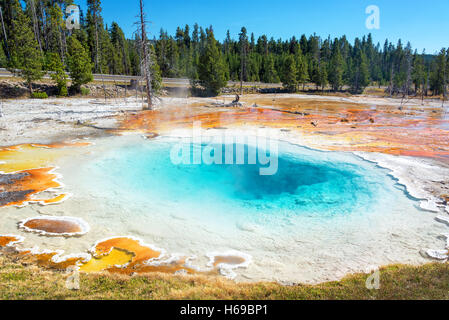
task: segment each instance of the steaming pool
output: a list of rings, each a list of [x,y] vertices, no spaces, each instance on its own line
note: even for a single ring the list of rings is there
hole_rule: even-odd
[[[93,145],[85,148],[80,156],[61,158],[58,171],[62,174],[66,190],[74,194],[70,199],[57,206],[44,207],[46,214],[60,215],[64,214],[82,218],[91,226],[91,231],[83,237],[52,241],[28,234],[26,240],[41,243],[47,247],[62,248],[69,253],[88,249],[96,240],[108,237],[132,235],[169,252],[196,257],[196,265],[206,265],[208,253],[235,251],[252,257],[248,268],[237,270],[239,281],[273,281],[310,283],[338,279],[351,272],[367,271],[376,266],[398,263],[418,264],[429,262],[418,253],[423,248],[431,248],[439,245],[438,235],[444,230],[434,220],[434,214],[419,209],[417,200],[409,196],[404,187],[398,184],[388,171],[358,157],[351,153],[318,151],[285,142],[279,142],[275,153],[262,152],[277,160],[275,175],[260,175],[261,168],[267,168],[269,164],[226,164],[225,152],[221,155],[211,154],[222,159],[222,164],[199,164],[173,163],[173,151],[180,142],[178,138],[161,137],[153,140],[146,140],[136,136],[100,138]],[[235,163],[237,150],[242,150],[245,158],[260,151],[256,145],[227,144],[228,150],[233,150]],[[195,150],[204,151],[205,145],[190,145],[186,148],[194,158]],[[33,215],[25,208],[20,213],[24,218]]]

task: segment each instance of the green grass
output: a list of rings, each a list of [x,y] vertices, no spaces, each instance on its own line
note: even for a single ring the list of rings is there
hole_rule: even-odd
[[[437,263],[416,267],[399,265],[389,266],[381,269],[380,284],[380,290],[367,290],[364,283],[369,275],[363,274],[351,275],[338,282],[331,282],[313,286],[307,285],[283,286],[273,283],[240,284],[220,278],[199,276],[176,276],[161,274],[142,275],[130,277],[106,274],[80,274],[80,290],[68,290],[65,285],[67,274],[56,272],[45,271],[33,266],[25,266],[0,258],[0,299],[132,299],[187,299],[191,300],[212,299],[233,299],[237,300],[246,299],[278,300],[329,299],[335,300],[348,299],[352,300],[357,299],[369,300],[378,299],[449,299],[449,265]]]
[[[47,99],[48,97],[48,96],[46,92],[34,92],[31,94],[31,98],[36,99]]]

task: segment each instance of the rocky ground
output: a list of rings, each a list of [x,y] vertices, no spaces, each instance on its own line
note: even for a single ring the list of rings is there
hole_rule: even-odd
[[[97,136],[105,133],[101,128],[115,128],[117,121],[117,117],[126,112],[139,112],[142,108],[142,103],[132,98],[127,99],[126,103],[122,98],[121,103],[114,101],[109,101],[105,102],[101,100],[85,98],[79,99],[58,99],[37,100],[25,99],[27,100],[11,100],[0,102],[2,113],[2,117],[0,117],[0,145],[5,146],[26,143],[49,143],[55,141],[62,141],[73,138],[81,138],[87,136]]]

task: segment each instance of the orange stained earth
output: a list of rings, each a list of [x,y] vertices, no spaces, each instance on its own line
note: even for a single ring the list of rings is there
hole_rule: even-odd
[[[242,257],[236,256],[216,256],[215,255],[213,264],[215,268],[216,267],[220,264],[234,265],[238,265],[244,263],[245,261],[246,260]]]
[[[176,128],[185,129],[192,128],[193,123],[200,122],[203,129],[224,128],[268,127],[299,134],[309,146],[327,150],[380,152],[397,155],[428,157],[449,161],[449,115],[441,108],[415,106],[411,107],[375,106],[370,105],[335,101],[321,101],[304,99],[267,97],[263,98],[249,96],[243,99],[250,108],[212,108],[196,104],[180,107],[172,106],[164,110],[147,111],[128,116],[123,120],[121,128],[125,130],[135,130],[153,134],[162,134]]]
[[[5,247],[10,244],[16,242],[20,240],[18,237],[12,236],[0,236],[0,248]]]
[[[58,203],[66,199],[68,195],[62,193],[54,194],[49,198],[37,199],[36,195],[47,190],[61,187],[60,183],[56,181],[57,175],[52,172],[55,159],[73,152],[69,147],[77,147],[86,146],[90,144],[86,142],[79,142],[67,143],[63,142],[48,145],[36,144],[27,144],[5,147],[0,147],[0,192],[4,195],[0,200],[0,207],[10,206],[14,205],[21,206],[29,202],[35,203],[48,204]]]
[[[155,250],[143,244],[138,240],[124,237],[110,239],[100,242],[95,246],[92,259],[88,260],[82,255],[60,257],[61,253],[49,251],[39,252],[35,252],[31,249],[18,250],[17,247],[15,252],[8,252],[9,256],[15,257],[18,261],[28,264],[34,264],[49,269],[64,270],[70,267],[78,266],[80,271],[88,273],[106,271],[112,273],[124,274],[129,275],[136,273],[162,273],[173,274],[177,272],[182,271],[188,274],[200,273],[205,274],[218,274],[218,269],[202,271],[199,271],[190,267],[186,266],[186,258],[182,257],[175,259],[170,259],[166,261],[158,260],[161,256],[161,252]],[[0,249],[9,244],[21,240],[17,237],[11,236],[0,236]],[[230,263],[240,263],[245,261],[236,260],[232,258],[227,257],[221,262]],[[156,259],[156,263],[148,263],[150,259]]]
[[[50,269],[61,270],[65,270],[70,267],[74,267],[74,266],[78,265],[84,261],[84,258],[80,257],[70,257],[66,259],[59,261],[55,262],[53,258],[59,254],[56,252],[34,253],[30,251],[23,251],[18,253],[22,263],[33,264],[37,265],[44,268]]]
[[[117,261],[112,260],[107,264],[104,265],[104,270],[114,273],[128,274],[137,273],[148,273],[152,272],[173,273],[184,270],[188,273],[195,273],[196,271],[185,266],[185,258],[173,259],[175,260],[167,262],[161,261],[157,264],[149,265],[147,262],[151,259],[157,259],[162,257],[162,253],[143,244],[138,240],[125,237],[119,237],[106,240],[97,244],[94,249],[94,254],[95,258],[100,259],[103,257],[110,260],[111,256],[117,256]],[[79,269],[86,272],[98,271],[98,262],[91,266],[88,263]],[[131,258],[125,266],[121,263],[115,263],[123,258],[123,253],[118,252],[120,251],[131,254]]]
[[[8,193],[10,196],[0,201],[0,207],[10,206],[14,205],[19,206],[23,205],[28,202],[48,204],[57,203],[62,201],[68,196],[65,194],[61,194],[49,199],[38,199],[33,197],[33,196],[46,190],[61,187],[60,183],[56,181],[57,176],[51,172],[54,168],[42,168],[38,169],[33,169],[21,171],[22,172],[16,174],[17,178],[12,175],[13,181],[12,183],[8,183],[0,184],[0,192]]]
[[[91,144],[88,142],[57,142],[59,143],[47,144],[31,144],[32,146],[37,147],[52,149],[58,149],[68,147],[77,147],[88,146]]]
[[[81,227],[78,224],[71,221],[58,220],[48,219],[33,219],[26,222],[24,226],[30,229],[35,230],[42,231],[50,233],[57,234],[77,233],[82,231]]]

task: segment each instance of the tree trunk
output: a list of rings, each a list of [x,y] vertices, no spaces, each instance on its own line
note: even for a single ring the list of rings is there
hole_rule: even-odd
[[[40,38],[40,34],[39,27],[37,21],[37,17],[35,7],[34,0],[31,0],[31,7],[33,22],[33,26],[36,39],[38,43],[41,54],[43,54],[43,51]]]
[[[96,40],[95,47],[95,68],[96,72],[98,72],[99,64],[99,42],[98,31],[98,27],[96,14],[95,10],[93,16],[95,27],[95,38],[96,36],[95,42]],[[100,68],[100,73],[102,73],[101,66]]]
[[[60,54],[62,62],[62,63],[65,67],[65,59],[64,48],[62,40],[62,36],[63,30],[60,30],[62,29],[58,27],[58,29],[60,29],[59,35],[60,49]]]
[[[443,95],[442,108],[444,108],[444,103],[446,99],[446,86],[447,88],[446,72],[444,68],[443,75]]]
[[[390,89],[389,87],[390,91],[389,89],[390,93],[390,97],[392,96],[393,92],[393,81],[394,73],[393,66],[391,67],[390,80]]]
[[[424,105],[424,97],[425,83],[423,78],[422,86],[421,95],[422,105]]]
[[[243,95],[243,88],[244,74],[246,70],[246,40],[246,36],[243,40],[245,40],[240,42],[245,42],[245,43],[241,43],[241,64],[240,81],[240,95]]]
[[[143,6],[143,2],[144,1],[140,0],[140,14],[141,32],[142,50],[144,62],[144,74],[146,82],[146,89],[148,104],[148,110],[152,110],[151,87],[150,74],[149,55],[149,54],[146,42],[145,20]]]
[[[7,35],[4,23],[2,9],[0,6],[0,17],[2,25],[3,32],[4,36],[4,41],[7,57],[9,62],[10,59],[10,56],[8,46],[8,42]]]

